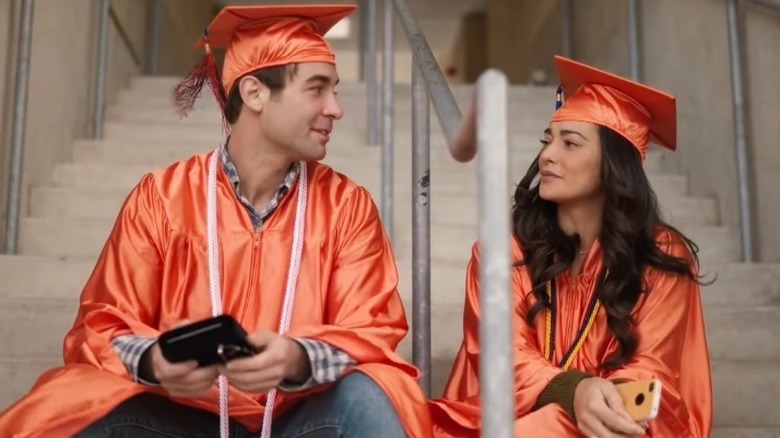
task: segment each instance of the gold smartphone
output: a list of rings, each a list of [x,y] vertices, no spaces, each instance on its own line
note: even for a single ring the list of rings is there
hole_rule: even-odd
[[[642,380],[630,382],[626,382],[615,385],[623,400],[626,409],[630,416],[636,421],[645,421],[654,419],[657,415],[659,410],[661,397],[662,387],[661,381],[657,379]]]

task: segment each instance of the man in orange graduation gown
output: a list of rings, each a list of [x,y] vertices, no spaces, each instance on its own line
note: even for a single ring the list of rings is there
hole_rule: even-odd
[[[687,276],[645,267],[642,277],[647,288],[631,312],[637,344],[635,353],[617,369],[603,369],[600,365],[617,350],[617,343],[608,328],[605,309],[596,307],[595,317],[579,348],[575,349],[567,370],[557,367],[578,337],[582,321],[590,321],[589,305],[598,292],[598,278],[604,269],[603,250],[597,238],[587,252],[576,276],[571,278],[569,268],[554,279],[563,292],[552,316],[552,358],[546,358],[546,310],[542,310],[530,326],[525,319],[529,309],[535,303],[531,275],[527,265],[512,268],[511,285],[513,303],[513,358],[515,413],[514,426],[515,436],[541,438],[581,437],[572,406],[576,386],[586,378],[595,377],[615,382],[658,378],[662,384],[662,397],[658,417],[650,421],[645,435],[657,438],[707,438],[712,424],[712,393],[708,353],[698,284]],[[644,138],[633,143],[644,158],[650,133],[650,123],[674,133],[674,99],[663,93],[571,60],[555,57],[567,101],[551,120],[580,120],[609,126],[627,138]],[[467,270],[464,318],[464,336],[442,398],[430,402],[435,437],[479,437],[481,425],[479,370],[480,359],[479,320],[490,316],[481,313],[479,302],[479,251],[476,244]],[[678,236],[667,230],[660,230],[655,237],[659,248],[664,252],[693,265],[691,254]],[[518,240],[512,239],[512,261],[524,260]],[[661,143],[674,150],[673,135]],[[640,121],[630,118],[633,110]],[[660,102],[663,110],[656,109]]]
[[[43,373],[29,393],[0,415],[1,435],[17,437],[82,436],[111,436],[109,431],[137,436],[160,436],[165,430],[178,436],[220,436],[247,436],[343,436],[429,436],[431,427],[424,397],[416,382],[418,371],[394,352],[408,328],[397,288],[397,272],[391,249],[369,192],[318,161],[323,158],[333,124],[343,114],[334,89],[338,81],[333,53],[322,35],[355,7],[346,5],[227,7],[212,21],[202,41],[206,51],[203,65],[177,87],[176,96],[183,109],[191,106],[205,81],[211,86],[223,107],[230,134],[214,152],[196,156],[145,175],[127,198],[81,296],[78,315],[64,342],[64,366]],[[200,320],[222,313],[234,316],[261,353],[210,367],[197,367],[197,362],[168,363],[155,342],[159,334],[186,321]],[[227,47],[221,82],[210,52],[210,46]],[[142,426],[124,420],[134,416]]]

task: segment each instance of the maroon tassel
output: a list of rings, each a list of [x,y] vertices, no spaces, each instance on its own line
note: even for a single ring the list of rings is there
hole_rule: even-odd
[[[215,60],[210,48],[206,31],[204,31],[205,53],[202,62],[195,67],[186,78],[176,85],[173,94],[174,103],[181,116],[185,118],[200,95],[204,84],[208,83],[219,105],[223,118],[223,124],[227,125],[224,117],[224,113],[226,102],[226,96],[216,64]]]

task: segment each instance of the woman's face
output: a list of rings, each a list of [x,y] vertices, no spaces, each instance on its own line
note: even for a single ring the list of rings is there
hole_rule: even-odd
[[[539,195],[542,199],[559,204],[577,203],[596,198],[601,195],[601,144],[597,125],[591,123],[574,121],[558,121],[551,123],[545,131],[542,141],[542,151],[539,157],[539,168],[540,172]]]

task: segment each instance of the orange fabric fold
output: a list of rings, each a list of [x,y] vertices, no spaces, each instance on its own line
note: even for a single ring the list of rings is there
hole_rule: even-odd
[[[685,277],[646,268],[645,277],[649,291],[641,297],[632,314],[636,322],[637,350],[633,357],[619,369],[604,373],[598,366],[617,349],[617,343],[607,328],[605,310],[601,309],[589,334],[572,364],[573,368],[607,379],[635,380],[653,377],[661,379],[664,388],[659,416],[651,422],[646,437],[704,438],[709,436],[712,423],[712,394],[709,363],[700,296],[698,284]],[[551,437],[581,437],[576,427],[566,413],[556,405],[550,405],[531,413],[532,407],[545,387],[561,370],[554,366],[574,340],[587,310],[587,304],[596,291],[597,278],[602,266],[601,249],[596,241],[589,251],[577,277],[571,280],[566,272],[556,278],[559,290],[555,346],[552,363],[544,358],[544,320],[542,311],[530,327],[524,320],[527,310],[534,302],[528,270],[524,267],[512,269],[512,285],[514,308],[514,357],[515,431],[518,436]],[[464,338],[442,397],[430,402],[435,437],[478,437],[481,423],[479,404],[479,357],[478,330],[480,313],[479,306],[479,251],[475,244],[466,277],[466,293],[464,317]],[[656,237],[662,248],[667,253],[690,260],[690,255],[680,239],[664,230]],[[512,243],[512,260],[521,260],[522,256],[517,240]]]
[[[128,196],[80,298],[79,312],[64,342],[64,366],[44,373],[28,394],[0,415],[0,429],[16,438],[63,436],[79,431],[129,397],[145,391],[164,391],[134,383],[109,342],[115,336],[128,333],[155,336],[185,319],[196,320],[211,316],[206,249],[205,201],[207,153],[145,176]],[[411,437],[430,437],[430,420],[424,396],[417,383],[418,371],[393,352],[408,330],[403,305],[397,290],[397,271],[390,246],[369,193],[323,164],[309,163],[308,205],[300,272],[289,335],[323,340],[348,352],[359,364],[349,371],[363,371],[384,388]],[[236,197],[224,173],[219,172],[218,194],[221,276],[224,311],[236,318],[249,333],[261,329],[275,330],[280,318],[294,225],[296,190],[291,190],[259,231],[254,230],[245,210]],[[249,394],[230,387],[229,408],[230,416],[252,430],[260,428],[265,395]],[[219,413],[216,386],[202,397],[176,400],[180,403]],[[281,393],[277,403],[277,416],[308,393]]]

